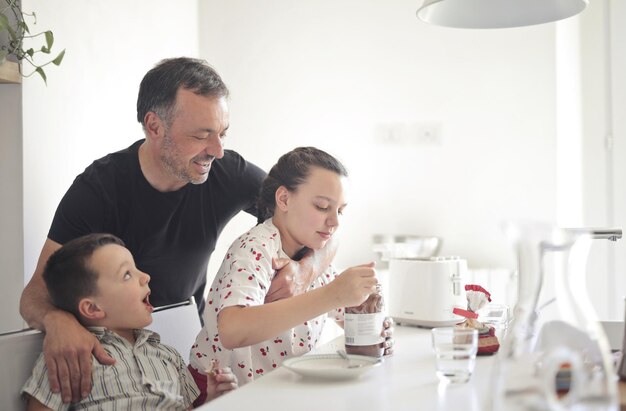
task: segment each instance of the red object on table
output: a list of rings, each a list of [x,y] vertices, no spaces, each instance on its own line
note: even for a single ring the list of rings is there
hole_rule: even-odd
[[[478,314],[474,312],[456,307],[454,308],[453,309],[453,313],[467,318],[471,318],[476,319],[478,318]]]

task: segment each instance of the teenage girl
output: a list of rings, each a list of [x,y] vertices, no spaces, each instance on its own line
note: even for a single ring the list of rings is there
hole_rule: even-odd
[[[306,353],[316,346],[328,313],[337,321],[343,321],[343,307],[360,305],[375,289],[377,283],[373,263],[350,268],[338,275],[331,266],[317,278],[305,293],[270,303],[264,304],[265,297],[275,272],[271,260],[284,258],[299,259],[308,249],[322,249],[336,232],[346,205],[346,187],[347,171],[337,159],[323,151],[312,147],[299,147],[283,155],[271,169],[262,186],[259,202],[262,223],[256,226],[240,237],[231,245],[210,289],[203,315],[204,326],[190,352],[190,369],[195,378],[202,380],[204,371],[217,360],[222,367],[230,366],[242,385],[277,368],[285,359]]]

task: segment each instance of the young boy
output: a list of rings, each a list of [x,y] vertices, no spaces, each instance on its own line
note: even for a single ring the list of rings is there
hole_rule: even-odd
[[[47,263],[43,275],[53,303],[58,307],[74,314],[81,323],[88,327],[109,354],[116,359],[115,365],[103,365],[93,359],[92,392],[78,403],[63,404],[60,393],[53,393],[50,388],[43,354],[38,358],[31,376],[21,391],[28,401],[28,410],[66,409],[70,408],[107,409],[190,409],[199,392],[180,354],[174,349],[160,343],[158,334],[142,329],[151,323],[153,308],[149,301],[149,275],[138,270],[135,266],[133,258],[120,239],[110,234],[91,234],[68,242],[51,256]],[[211,371],[207,384],[208,400],[237,387],[236,379],[229,368]]]

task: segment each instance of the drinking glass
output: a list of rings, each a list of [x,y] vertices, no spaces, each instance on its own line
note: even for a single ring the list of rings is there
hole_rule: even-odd
[[[463,383],[469,381],[475,365],[478,343],[478,331],[473,329],[450,327],[432,328],[432,340],[433,348],[436,354],[436,373],[440,381],[451,383]]]

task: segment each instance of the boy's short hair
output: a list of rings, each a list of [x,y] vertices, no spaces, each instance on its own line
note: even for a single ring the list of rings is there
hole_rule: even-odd
[[[111,234],[95,233],[79,237],[68,242],[52,254],[47,261],[42,275],[53,303],[57,307],[75,315],[77,319],[81,319],[78,309],[78,303],[82,298],[98,294],[97,281],[99,273],[94,270],[89,264],[89,260],[95,251],[104,245],[113,244],[125,246],[122,240]]]

